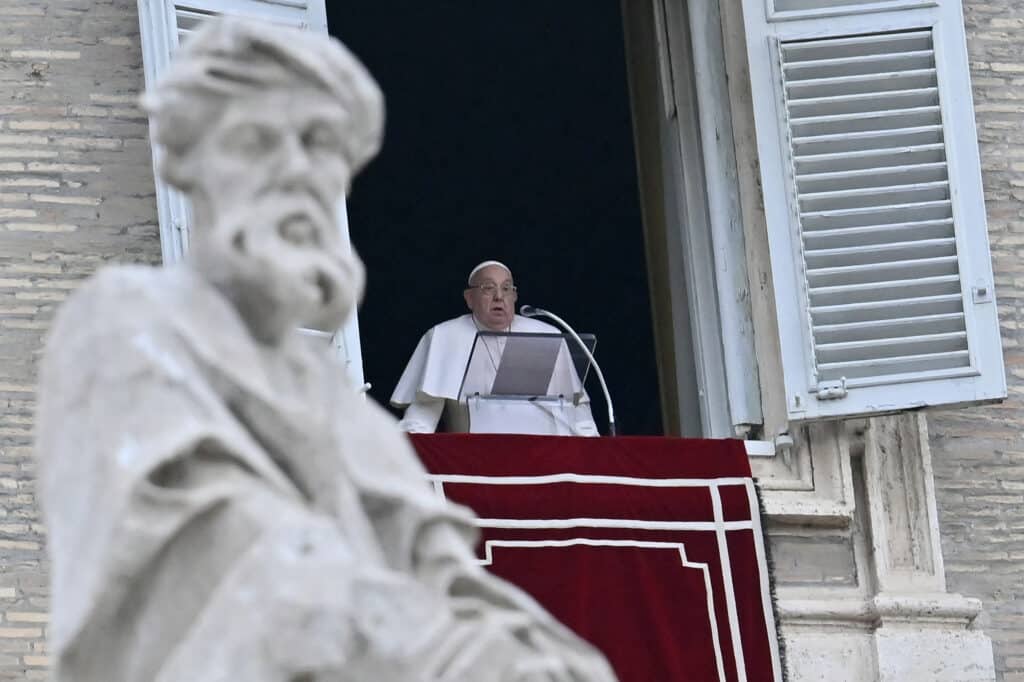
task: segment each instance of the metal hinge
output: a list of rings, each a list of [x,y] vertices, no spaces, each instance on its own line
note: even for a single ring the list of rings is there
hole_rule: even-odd
[[[845,398],[848,394],[845,377],[841,377],[838,381],[820,382],[818,385],[816,396],[818,400],[833,400]]]

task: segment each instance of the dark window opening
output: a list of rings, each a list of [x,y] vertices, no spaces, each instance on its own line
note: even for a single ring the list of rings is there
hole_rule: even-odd
[[[433,324],[467,312],[461,295],[468,269],[483,259],[498,258],[514,269],[521,304],[542,306],[566,318],[579,332],[594,332],[598,339],[597,356],[610,386],[620,434],[660,434],[662,429],[620,10],[619,0],[561,0],[557,2],[473,3],[467,0],[418,3],[379,0],[372,3],[331,3],[328,14],[330,32],[348,45],[371,70],[385,93],[388,115],[384,147],[379,158],[356,180],[348,208],[353,243],[367,264],[369,288],[359,317],[365,376],[373,385],[371,396],[384,405],[421,334]],[[599,427],[606,432],[605,407],[598,384],[590,378],[588,386]]]

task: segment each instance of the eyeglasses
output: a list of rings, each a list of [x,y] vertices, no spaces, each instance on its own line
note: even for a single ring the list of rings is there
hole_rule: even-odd
[[[467,289],[476,289],[488,296],[493,296],[498,293],[503,297],[511,295],[517,291],[517,286],[510,284],[504,284],[500,286],[492,282],[489,282],[484,284],[467,286]]]

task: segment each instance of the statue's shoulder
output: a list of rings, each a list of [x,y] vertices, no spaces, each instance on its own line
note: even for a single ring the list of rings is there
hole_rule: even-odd
[[[155,266],[139,265],[110,265],[100,269],[77,289],[76,294],[93,295],[115,291],[123,292],[145,290],[152,288],[166,274],[167,269]]]
[[[55,325],[69,325],[77,323],[84,317],[94,316],[90,325],[111,325],[123,318],[131,319],[139,315],[145,315],[150,307],[142,304],[154,302],[160,289],[160,282],[165,276],[162,269],[138,265],[104,267],[78,287],[60,308],[56,317]]]
[[[359,480],[376,480],[379,484],[388,482],[392,485],[399,480],[404,480],[410,487],[405,494],[420,494],[424,476],[424,472],[407,434],[398,427],[398,420],[371,397],[356,397],[354,392],[347,397],[345,409],[335,423],[335,428],[344,433],[342,455],[352,459],[351,466]]]
[[[166,299],[172,290],[171,282],[177,278],[177,273],[168,268],[139,265],[119,265],[102,268],[75,290],[62,309],[72,309],[76,307],[109,305],[119,309],[129,302],[158,302],[162,299]],[[130,311],[142,314],[146,311]]]
[[[103,268],[77,288],[59,308],[49,331],[40,370],[41,385],[49,388],[51,394],[84,390],[96,372],[110,372],[112,368],[127,368],[139,359],[134,344],[143,334],[148,338],[172,339],[169,325],[161,320],[168,306],[162,300],[159,292],[164,289],[168,273],[162,268],[139,266],[113,266]]]
[[[60,308],[55,318],[50,336],[53,341],[101,337],[114,338],[131,329],[157,329],[163,327],[176,310],[186,306],[190,290],[198,286],[182,269],[134,265],[104,267],[76,289]]]

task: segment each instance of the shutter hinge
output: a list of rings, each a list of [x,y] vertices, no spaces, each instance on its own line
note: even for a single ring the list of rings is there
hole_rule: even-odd
[[[817,400],[833,400],[845,398],[848,394],[845,377],[841,377],[838,381],[820,382],[817,388]]]
[[[773,443],[774,449],[777,454],[785,451],[792,450],[795,446],[795,442],[791,434],[787,432],[780,433],[774,438]]]

